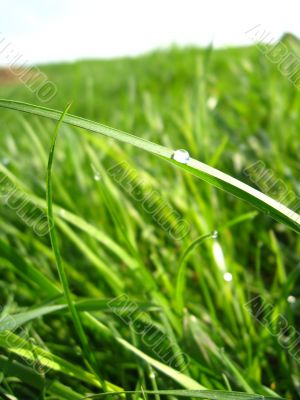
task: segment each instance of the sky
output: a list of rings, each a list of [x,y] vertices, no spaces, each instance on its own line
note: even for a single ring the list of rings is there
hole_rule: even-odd
[[[235,46],[251,44],[253,39],[245,32],[258,25],[276,39],[280,38],[283,33],[290,32],[300,37],[300,29],[299,18],[300,2],[295,0],[275,1],[254,0],[250,1],[232,0],[150,0],[20,0],[0,0],[1,11],[0,20],[0,44],[6,42],[30,64],[77,60],[85,58],[109,58],[127,55],[133,56],[159,48],[165,48],[175,44],[182,46],[187,45],[207,46],[212,43],[214,47]],[[0,47],[0,65],[8,64],[9,58]]]

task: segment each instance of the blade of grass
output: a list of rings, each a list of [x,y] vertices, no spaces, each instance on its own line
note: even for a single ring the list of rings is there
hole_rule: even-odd
[[[12,331],[7,330],[0,333],[0,347],[1,347],[16,354],[22,358],[33,361],[37,364],[29,364],[38,366],[38,364],[47,370],[49,369],[60,372],[68,376],[79,380],[86,383],[91,384],[96,387],[101,388],[102,386],[98,379],[95,375],[76,365],[34,344],[25,338],[24,338],[13,333]],[[113,391],[120,390],[121,388],[109,382],[106,382],[107,389]]]
[[[185,289],[186,281],[186,265],[188,258],[193,250],[194,250],[196,246],[200,245],[205,239],[213,237],[213,233],[209,233],[201,236],[194,240],[185,250],[180,258],[178,270],[176,279],[175,294],[175,303],[177,311],[181,314],[183,312],[184,302],[184,297],[183,299]]]
[[[38,372],[27,366],[26,366],[19,362],[11,359],[5,356],[1,355],[0,358],[0,369],[7,377],[13,376],[19,379],[24,381],[31,386],[37,389],[42,389],[44,382],[42,376]]]
[[[133,354],[137,355],[141,359],[145,361],[157,370],[161,372],[175,381],[183,387],[187,389],[204,389],[206,388],[193,379],[178,371],[156,360],[137,348],[121,337],[114,337],[116,342]],[[85,311],[83,317],[87,323],[89,323],[91,327],[105,337],[114,338],[108,327],[95,318],[93,315]],[[61,293],[59,289],[54,286],[51,281],[38,279],[36,283],[38,287],[37,292],[40,292],[41,289],[50,295],[54,294],[58,295]],[[25,271],[29,271],[34,282],[35,280],[35,276],[41,277],[42,275],[34,266],[26,267]],[[22,267],[22,264],[16,263],[16,271],[18,266]],[[81,310],[80,301],[79,300],[78,309]]]
[[[120,392],[120,394],[133,394],[137,393],[142,394],[143,392],[147,394],[157,394],[161,395],[170,396],[186,397],[207,399],[216,400],[276,400],[284,400],[279,397],[271,397],[255,394],[251,394],[240,392],[233,392],[217,390],[154,390],[144,390],[142,391],[130,391]],[[117,393],[100,393],[102,394],[87,396],[83,399],[88,399],[90,398],[95,399],[111,395]]]
[[[55,228],[52,205],[51,170],[56,140],[60,126],[68,109],[67,108],[61,116],[57,125],[53,136],[48,165],[47,182],[47,202],[48,206],[49,224],[51,221],[53,227],[50,233],[52,245],[55,250],[55,254],[57,262],[57,266],[60,272],[60,278],[66,297],[74,323],[82,344],[84,352],[91,365],[97,367],[93,356],[91,359],[91,354],[89,350],[88,342],[82,326],[81,321],[71,297],[67,277],[66,277],[58,245]],[[131,345],[123,339],[119,338],[118,342],[132,351],[132,352],[148,362],[155,367],[168,375],[186,387],[205,388],[192,379],[148,356]],[[101,382],[103,389],[105,386],[105,382],[101,378]]]
[[[256,208],[269,215],[276,220],[288,226],[299,234],[300,232],[300,216],[292,210],[261,192],[242,182],[220,171],[192,158],[190,158],[187,164],[179,163],[172,159],[173,150],[130,134],[74,115],[66,114],[63,122],[75,126],[116,139],[122,142],[130,144],[161,157],[209,183],[247,202]],[[59,120],[62,114],[60,111],[21,102],[10,100],[0,99],[0,107],[11,109],[56,120]]]
[[[136,268],[137,264],[136,260],[132,257],[120,246],[110,237],[98,228],[85,221],[84,219],[54,204],[53,205],[53,211],[56,217],[60,218],[86,233],[102,244],[115,254],[116,254],[119,259],[126,263],[129,268],[134,269]],[[26,194],[27,198],[32,204],[42,208],[42,209],[46,209],[46,201],[32,193],[13,173],[0,163],[0,170],[16,187],[19,190]],[[115,274],[116,280],[118,278]]]
[[[9,261],[13,267],[14,270],[21,276],[23,280],[29,282],[29,284],[48,294],[49,297],[55,296],[60,293],[60,289],[52,282],[38,270],[27,261],[18,254],[14,248],[0,239],[0,251],[1,257],[3,257]]]
[[[87,311],[97,311],[113,313],[124,313],[124,309],[129,314],[137,309],[135,305],[138,305],[138,309],[142,311],[158,311],[160,310],[156,305],[136,302],[133,306],[128,305],[128,301],[119,301],[117,305],[112,306],[110,303],[113,299],[82,299],[73,303],[77,310],[82,312]],[[6,315],[0,318],[0,332],[7,330],[15,330],[21,326],[37,318],[59,311],[66,311],[68,308],[68,304],[55,304],[57,305],[42,306],[34,309],[19,313],[10,315]]]
[[[61,220],[57,220],[57,224],[60,228],[73,242],[84,254],[93,264],[101,273],[103,276],[107,277],[106,281],[112,289],[116,295],[122,294],[123,283],[112,270],[108,268],[94,252],[82,241],[80,237],[78,237],[68,225]]]
[[[49,233],[52,247],[55,257],[56,264],[61,283],[74,325],[76,331],[82,347],[83,353],[90,366],[99,377],[102,387],[105,391],[106,384],[99,372],[96,360],[94,355],[90,349],[88,339],[86,335],[78,312],[73,302],[72,297],[59,248],[53,212],[52,197],[52,167],[56,141],[60,127],[65,116],[71,105],[68,105],[62,114],[57,124],[52,137],[47,169],[47,181],[46,179],[47,187],[46,195],[47,203],[47,211],[49,226],[53,226]]]

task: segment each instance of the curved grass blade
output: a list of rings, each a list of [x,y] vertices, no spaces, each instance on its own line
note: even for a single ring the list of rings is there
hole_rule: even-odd
[[[53,209],[54,215],[72,225],[91,236],[106,247],[111,251],[130,268],[135,269],[137,264],[136,260],[132,257],[119,245],[110,237],[105,234],[105,232],[94,226],[75,214],[62,208],[57,205],[53,204]],[[28,201],[44,209],[46,208],[46,201],[32,193],[16,176],[3,165],[0,162],[0,172],[4,174],[18,189],[25,193],[26,193]],[[119,276],[114,275],[115,279],[117,280]],[[107,274],[107,268],[106,270],[106,276]]]
[[[178,270],[176,278],[175,295],[175,303],[177,311],[181,314],[183,312],[184,302],[184,294],[186,283],[186,265],[188,258],[193,250],[205,240],[205,239],[213,237],[213,233],[209,233],[200,236],[191,243],[185,250],[180,258]]]
[[[138,310],[143,311],[158,311],[161,309],[153,304],[142,303],[136,302],[133,306],[128,305],[128,301],[119,301],[117,305],[112,306],[110,302],[115,299],[84,299],[73,302],[77,310],[83,312],[89,311],[90,312],[99,312],[97,311],[112,313],[124,313],[124,309],[129,314],[137,310],[136,305],[138,305]],[[57,305],[42,306],[34,309],[10,315],[6,315],[0,318],[0,332],[7,330],[12,330],[14,331],[21,326],[29,322],[46,315],[61,311],[68,311],[68,304],[55,304]]]
[[[279,397],[272,397],[249,393],[241,392],[233,392],[218,390],[144,390],[142,391],[128,391],[117,393],[110,393],[110,392],[87,396],[83,399],[99,399],[107,396],[120,394],[149,394],[154,395],[156,394],[168,396],[187,397],[196,398],[216,400],[284,400]]]
[[[38,372],[33,369],[29,367],[24,365],[18,361],[14,360],[3,355],[0,355],[0,369],[7,377],[13,376],[25,382],[29,385],[35,388],[40,390],[43,388],[44,382],[43,377]]]
[[[163,158],[207,182],[247,202],[264,213],[268,214],[276,220],[286,225],[298,233],[300,233],[300,215],[296,213],[292,210],[261,192],[242,182],[220,171],[192,158],[190,158],[187,164],[181,164],[171,158],[174,151],[168,148],[124,132],[74,115],[66,114],[63,122],[73,126],[79,127],[135,146]],[[0,102],[0,107],[20,111],[34,115],[45,117],[54,120],[59,120],[62,114],[60,111],[55,110],[22,102],[2,99]]]
[[[181,385],[186,388],[190,389],[194,389],[205,390],[205,387],[190,377],[157,360],[146,354],[122,338],[117,338],[117,341],[124,347],[137,356],[141,359],[145,361],[159,371],[168,376]]]
[[[60,289],[44,275],[32,265],[18,254],[14,248],[9,244],[0,239],[0,256],[5,258],[10,262],[17,274],[21,276],[23,280],[28,282],[31,286],[36,287],[48,294],[49,297],[55,296],[60,293]]]
[[[46,372],[49,370],[57,371],[78,380],[92,385],[99,388],[103,387],[99,381],[98,377],[82,368],[46,350],[24,338],[13,333],[12,331],[7,330],[0,333],[0,347],[12,352],[22,358],[33,361],[30,365],[35,367],[38,370]],[[108,390],[115,391],[123,390],[118,386],[106,381],[106,386]]]
[[[178,383],[178,384],[187,389],[204,389],[206,388],[188,376],[168,366],[149,356],[124,339],[120,337],[113,336],[109,328],[85,310],[83,314],[84,321],[88,323],[93,329],[105,337],[109,337],[113,339],[124,348],[144,361],[149,364],[157,370],[169,377]],[[55,286],[49,281],[42,281],[38,278],[36,281],[38,287],[38,291],[42,290],[49,294],[49,296],[61,294],[60,289]],[[29,271],[35,281],[35,276],[40,276],[40,273],[34,266],[30,266],[30,270],[26,267],[25,271]],[[79,311],[83,311],[80,304],[80,300],[76,305]],[[16,265],[22,269],[23,265],[17,263]],[[1,330],[0,332],[0,339],[1,337]],[[5,323],[8,323],[7,319]]]
[[[49,158],[47,180],[47,200],[49,216],[49,222],[52,222],[53,229],[50,232],[52,244],[55,249],[58,269],[64,275],[60,276],[64,291],[67,295],[66,297],[69,308],[77,330],[80,337],[84,352],[95,371],[97,371],[97,366],[95,361],[91,355],[85,333],[81,324],[81,321],[71,297],[69,288],[67,278],[64,272],[62,261],[59,250],[56,236],[55,235],[55,227],[52,207],[51,186],[51,170],[56,139],[60,126],[64,119],[65,113],[62,113],[53,136],[51,149]],[[174,379],[185,387],[191,388],[206,389],[203,386],[189,377],[160,362],[145,354],[121,338],[117,338],[118,342],[126,348],[162,372]],[[101,385],[104,390],[106,383],[100,376]]]
[[[59,248],[55,225],[54,215],[53,215],[52,192],[52,167],[56,141],[60,127],[65,116],[70,107],[69,104],[61,115],[55,129],[52,137],[50,150],[47,169],[47,177],[46,181],[47,185],[46,195],[47,199],[47,211],[49,226],[53,227],[49,231],[52,248],[55,256],[56,264],[60,279],[73,322],[83,350],[84,355],[92,368],[98,375],[102,386],[105,390],[106,384],[99,373],[97,363],[94,354],[91,352],[87,336],[86,335],[78,312],[74,303],[73,302],[69,285]]]

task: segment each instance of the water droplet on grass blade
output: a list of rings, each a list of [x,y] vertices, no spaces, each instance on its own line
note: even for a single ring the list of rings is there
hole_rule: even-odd
[[[189,160],[190,159],[190,155],[189,155],[188,151],[187,151],[183,149],[179,149],[179,150],[174,151],[171,157],[171,158],[180,163],[186,164]]]
[[[291,295],[289,297],[288,295],[287,301],[292,304],[296,302],[296,297]]]
[[[156,377],[155,373],[153,372],[155,371],[151,371],[149,374],[149,378],[151,379],[155,379]]]
[[[99,172],[95,172],[94,175],[94,180],[96,181],[100,181],[101,180],[101,176]]]
[[[218,231],[216,230],[215,229],[212,233],[211,237],[214,239],[217,239],[218,237]]]
[[[101,179],[101,175],[100,173],[94,165],[92,162],[90,165],[93,171],[93,175],[94,173],[93,177],[95,181],[100,181]]]
[[[226,282],[231,282],[232,280],[232,274],[228,272],[224,273],[223,277]]]
[[[209,99],[208,97],[207,104],[208,108],[211,110],[215,109],[216,105],[217,107],[218,99],[215,97],[210,97]]]

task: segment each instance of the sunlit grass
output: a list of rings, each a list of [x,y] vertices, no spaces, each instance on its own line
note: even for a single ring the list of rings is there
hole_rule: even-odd
[[[65,115],[56,145],[55,158],[51,171],[53,215],[57,236],[55,248],[59,248],[70,291],[68,303],[57,273],[55,255],[52,250],[49,235],[39,237],[17,212],[17,202],[6,205],[1,185],[0,292],[3,317],[0,322],[0,344],[1,392],[22,399],[77,399],[102,392],[98,371],[106,383],[108,391],[137,390],[136,397],[152,396],[147,390],[203,389],[252,393],[274,397],[296,398],[299,382],[299,368],[295,359],[279,342],[274,330],[279,315],[283,315],[289,326],[296,329],[299,316],[299,245],[297,221],[265,196],[258,201],[251,182],[243,170],[261,159],[286,186],[297,194],[299,154],[298,142],[300,94],[254,47],[219,51],[190,49],[159,52],[135,59],[83,62],[45,67],[46,74],[59,86],[58,94],[46,107],[60,111],[43,110],[16,103],[0,104],[50,117],[57,121],[68,102],[72,100],[72,116]],[[47,211],[45,178],[54,122],[47,119],[1,108],[0,174],[20,193],[26,193],[27,202]],[[189,225],[188,234],[176,241],[159,222],[170,218],[163,209],[155,216],[146,200],[152,192],[158,193],[153,208],[158,211],[164,200]],[[256,321],[245,304],[257,295],[273,306],[272,313],[265,316],[269,325]],[[19,85],[0,88],[0,97],[35,104],[39,103],[27,89]],[[88,344],[76,334],[67,302],[80,318]],[[171,158],[174,149],[188,149],[192,159],[188,164],[177,163]],[[118,166],[131,174],[132,181],[123,182],[108,171]],[[170,349],[171,357],[162,358],[161,348]],[[176,393],[155,392],[156,400],[164,394],[174,398]],[[152,336],[163,340],[158,347],[150,340]],[[213,398],[230,398],[222,392],[216,392]],[[185,392],[185,396],[196,397],[195,393]],[[151,332],[140,334],[150,325]],[[188,357],[181,364],[183,353]]]

